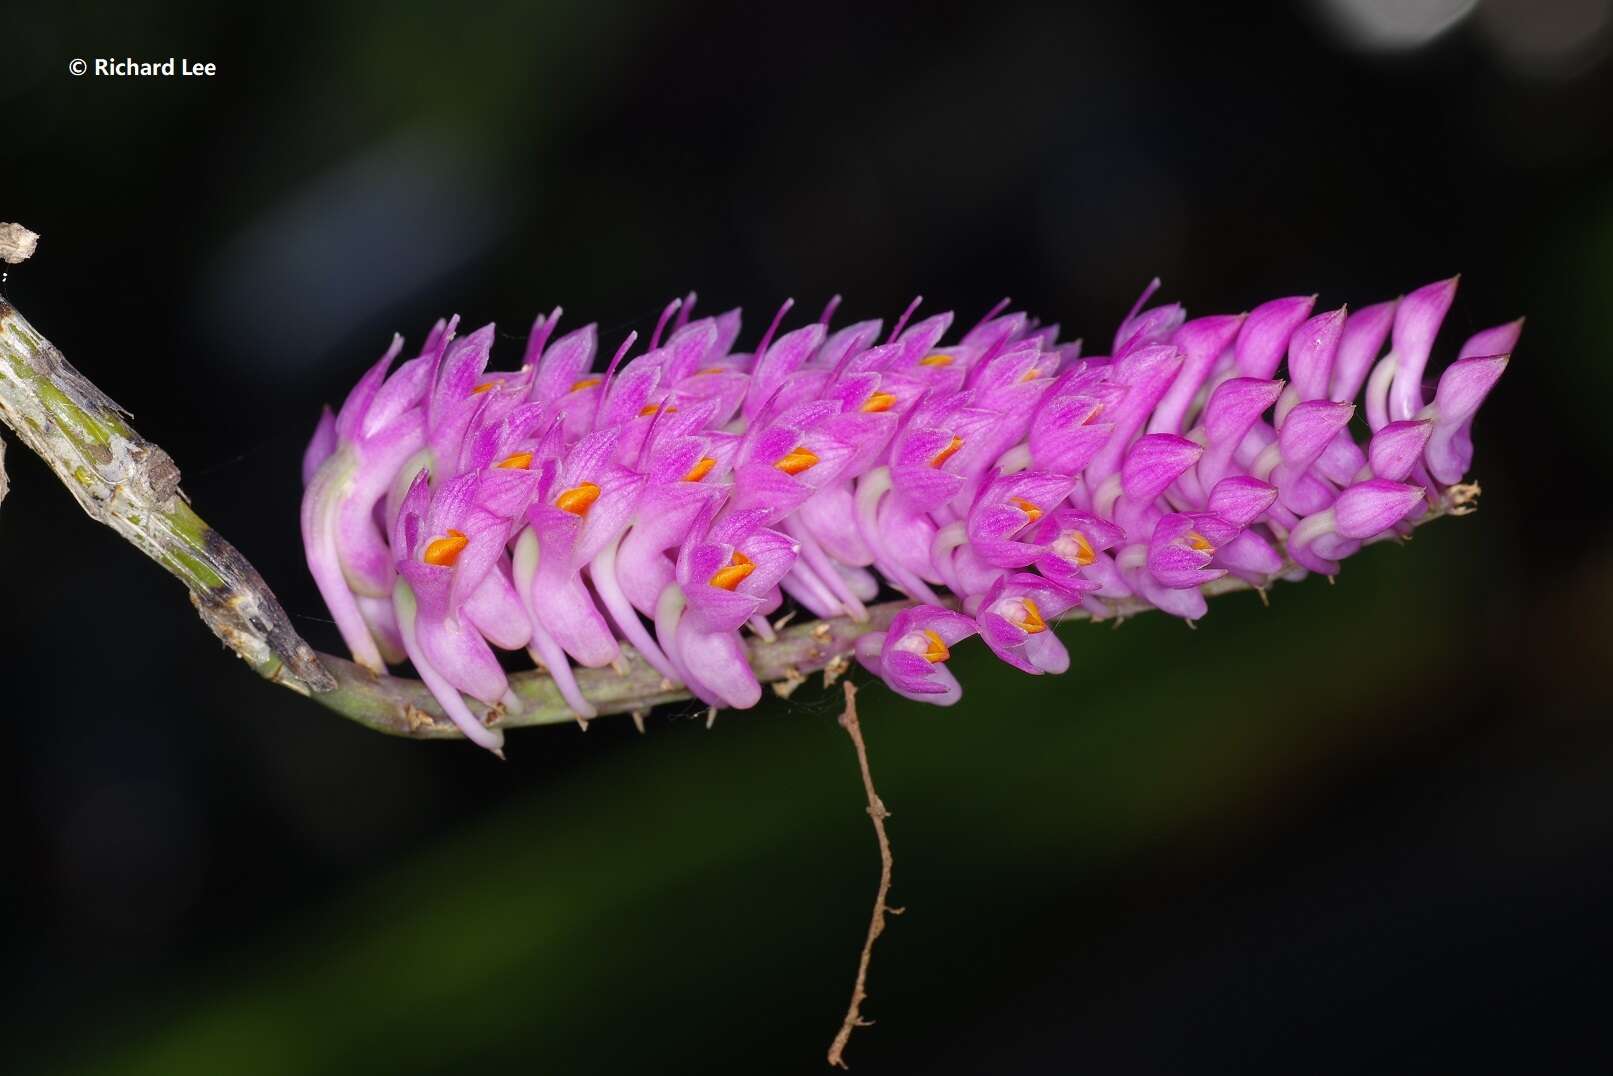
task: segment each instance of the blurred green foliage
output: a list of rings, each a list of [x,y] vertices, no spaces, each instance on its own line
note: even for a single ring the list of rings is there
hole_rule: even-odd
[[[279,923],[240,923],[238,943],[209,967],[146,985],[147,998],[98,1019],[108,1043],[70,1071],[126,1074],[347,1072],[699,1070],[730,1061],[777,1071],[814,1071],[843,1008],[878,866],[850,744],[834,720],[839,695],[814,685],[748,714],[724,716],[709,733],[698,719],[655,719],[647,737],[615,743],[571,777],[530,793],[493,817],[454,827],[413,858]],[[877,784],[894,813],[895,903],[907,906],[876,950],[868,1011],[879,1023],[852,1038],[851,1060],[922,1047],[1018,971],[1010,954],[1027,932],[1048,931],[1050,961],[1105,933],[1104,917],[1126,913],[1085,892],[1130,863],[1203,836],[1226,840],[1318,771],[1398,734],[1408,692],[1424,701],[1415,719],[1435,726],[1464,616],[1462,570],[1451,557],[1480,521],[1443,520],[1405,549],[1377,548],[1352,562],[1336,587],[1317,579],[1274,589],[1268,610],[1251,594],[1220,599],[1196,632],[1157,614],[1112,627],[1078,623],[1061,629],[1076,659],[1067,677],[1035,681],[997,666],[977,643],[959,650],[966,700],[952,711],[930,711],[871,686],[859,696]],[[546,738],[579,734],[559,729],[515,735],[511,754],[543,751]]]

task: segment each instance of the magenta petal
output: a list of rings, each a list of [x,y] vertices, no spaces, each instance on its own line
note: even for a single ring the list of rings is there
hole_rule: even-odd
[[[1287,551],[1290,558],[1303,569],[1334,577],[1339,572],[1340,566],[1336,558],[1327,556],[1329,539],[1335,537],[1333,509],[1328,509],[1320,513],[1307,517],[1291,532]]]
[[[1203,617],[1207,611],[1207,603],[1202,590],[1195,586],[1176,588],[1167,587],[1159,583],[1147,571],[1132,573],[1136,577],[1137,592],[1162,611],[1170,615],[1194,622]],[[1204,572],[1206,579],[1219,577],[1224,571]]]
[[[1346,485],[1353,482],[1363,467],[1367,466],[1367,456],[1346,429],[1336,436],[1325,449],[1314,465],[1316,473],[1337,485]]]
[[[1172,589],[1195,587],[1220,576],[1224,572],[1207,569],[1216,551],[1210,536],[1203,533],[1205,517],[1172,512],[1163,517],[1156,526],[1148,544],[1146,564],[1148,572],[1161,586]]]
[[[617,558],[616,572],[619,583],[633,606],[646,615],[653,616],[661,591],[673,581],[673,566],[665,551],[679,545],[694,528],[697,517],[703,512],[714,513],[716,504],[724,498],[724,490],[702,484],[681,482],[669,486],[649,489],[640,504],[639,515],[622,539]]]
[[[715,587],[703,582],[690,582],[682,585],[687,605],[683,623],[703,632],[730,632],[738,629],[758,611],[762,600],[756,595]]]
[[[1389,423],[1374,433],[1368,447],[1368,464],[1374,477],[1403,483],[1411,474],[1413,468],[1421,458],[1435,426],[1431,420],[1409,420]]]
[[[1269,541],[1256,531],[1243,530],[1232,541],[1218,549],[1212,563],[1217,566],[1226,568],[1247,579],[1263,580],[1281,571],[1283,566],[1283,558]]]
[[[386,380],[369,407],[360,428],[362,437],[370,438],[398,420],[405,413],[423,405],[435,375],[439,354],[429,348],[419,356],[404,363]]]
[[[384,662],[342,570],[338,539],[338,524],[347,469],[354,465],[350,458],[344,467],[338,455],[321,468],[305,492],[302,504],[301,523],[306,561],[318,588],[355,662],[376,673],[384,672]]]
[[[1174,434],[1148,434],[1136,441],[1127,453],[1122,469],[1122,484],[1126,496],[1140,502],[1151,501],[1160,495],[1179,477],[1196,463],[1203,454],[1204,448],[1196,442]]]
[[[1182,306],[1173,303],[1147,310],[1130,318],[1119,327],[1113,343],[1113,353],[1117,356],[1122,356],[1139,347],[1168,342],[1186,319],[1186,311]]]
[[[1016,337],[1023,331],[1027,318],[1023,312],[1012,312],[982,323],[971,330],[961,340],[962,345],[981,354],[994,354],[1008,341]]]
[[[1509,356],[1464,359],[1452,364],[1441,377],[1432,408],[1435,425],[1425,453],[1430,473],[1436,481],[1446,484],[1459,483],[1471,462],[1473,449],[1469,430],[1473,417],[1508,365]]]
[[[944,312],[924,319],[907,328],[896,340],[897,349],[892,361],[895,366],[906,367],[918,362],[934,349],[953,321],[953,313]]]
[[[854,654],[858,662],[868,671],[876,676],[882,676],[881,656],[887,636],[886,632],[876,631],[863,634],[856,640]]]
[[[1478,332],[1469,338],[1462,346],[1457,356],[1458,360],[1504,355],[1509,355],[1515,350],[1523,329],[1524,319],[1521,319]]]
[[[557,306],[550,314],[537,316],[529,333],[527,345],[523,357],[523,366],[529,366],[535,369],[557,325],[563,310]]]
[[[1048,639],[1055,638],[1051,625],[1076,603],[1079,596],[1038,576],[1019,573],[998,578],[981,600],[976,620],[982,638],[1000,659],[1028,673],[1061,672],[1068,663],[1068,654],[1061,645],[1047,646]]]
[[[490,706],[497,705],[509,689],[507,678],[483,636],[469,621],[456,613],[441,619],[419,616],[415,627],[418,645],[433,667],[458,690]]]
[[[1189,409],[1221,358],[1232,347],[1245,319],[1240,315],[1220,315],[1196,319],[1181,326],[1170,340],[1184,356],[1182,368],[1155,410],[1147,428],[1150,433],[1181,433]]]
[[[1510,357],[1506,355],[1465,359],[1452,364],[1444,373],[1440,379],[1434,402],[1437,423],[1443,426],[1455,425],[1466,421],[1474,415],[1506,369]]]
[[[1247,475],[1237,475],[1221,479],[1211,491],[1207,503],[1208,510],[1237,527],[1246,527],[1271,507],[1277,496],[1277,489],[1268,483]]]
[[[1024,672],[1037,675],[1043,672],[1024,653],[1026,634],[1004,617],[994,612],[986,611],[977,616],[981,638],[999,659]]]
[[[1292,408],[1284,420],[1279,433],[1279,446],[1283,464],[1297,472],[1308,468],[1321,454],[1338,433],[1347,427],[1355,411],[1354,405],[1310,398]]]
[[[428,423],[435,428],[444,421],[449,410],[461,406],[480,382],[488,362],[494,337],[494,326],[490,323],[467,336],[453,340],[446,349],[436,382],[427,398]]]
[[[517,650],[525,648],[531,640],[531,625],[510,578],[509,567],[507,561],[488,573],[464,604],[462,613],[493,645],[506,650]]]
[[[817,492],[798,509],[798,518],[811,532],[825,552],[844,566],[861,567],[872,564],[874,557],[857,525],[853,492],[849,484],[828,487]]]
[[[799,543],[788,534],[768,528],[759,527],[737,541],[737,548],[749,558],[753,567],[751,574],[739,583],[738,591],[761,598],[771,592],[788,572],[798,558]]]
[[[1025,512],[1011,505],[990,503],[978,506],[970,514],[967,533],[968,549],[986,565],[1001,568],[1023,567],[1033,562],[1041,551],[1035,544],[1012,538],[1027,528],[1029,519]]]
[[[1026,640],[1024,652],[1029,661],[1042,672],[1054,675],[1061,675],[1069,670],[1070,664],[1070,654],[1055,632],[1050,630],[1033,636]]]
[[[1238,444],[1257,418],[1275,403],[1283,388],[1282,382],[1278,381],[1248,378],[1233,378],[1216,387],[1205,407],[1202,423],[1207,438],[1211,444]]]
[[[501,730],[488,728],[469,710],[459,692],[432,664],[419,644],[416,632],[416,611],[408,588],[400,584],[394,598],[398,613],[398,619],[405,647],[421,679],[442,707],[445,713],[470,741],[496,753],[501,750],[504,738]]]
[[[675,582],[674,562],[652,541],[635,542],[640,530],[636,527],[629,530],[624,537],[618,553],[616,574],[623,593],[635,609],[646,616],[653,616],[656,605],[663,590]]]
[[[1315,303],[1315,296],[1272,300],[1257,307],[1246,316],[1235,343],[1236,369],[1242,377],[1264,380],[1273,376],[1287,351],[1291,335],[1309,315]]]
[[[748,656],[738,634],[731,631],[704,632],[694,627],[686,617],[677,631],[676,645],[683,665],[724,706],[741,709],[753,707],[761,700],[761,689],[749,664]]]
[[[308,485],[319,468],[336,450],[338,441],[335,415],[328,406],[323,409],[315,431],[305,451],[302,464],[302,479],[304,487]]]
[[[1454,277],[1416,290],[1401,301],[1395,315],[1392,342],[1397,365],[1389,396],[1389,416],[1391,420],[1411,419],[1423,408],[1422,379],[1438,331],[1454,299],[1459,279]]]
[[[1011,505],[1026,515],[1025,523],[1035,522],[1029,515],[1041,516],[1054,508],[1068,496],[1075,484],[1075,480],[1065,475],[1038,471],[1025,471],[1017,474],[1001,477],[992,481],[980,495],[980,503]]]
[[[1372,367],[1380,356],[1393,323],[1398,301],[1391,301],[1362,308],[1351,313],[1346,320],[1334,358],[1330,396],[1336,401],[1350,401],[1358,396]]]
[[[1424,501],[1424,490],[1419,486],[1375,478],[1353,485],[1340,493],[1333,507],[1336,533],[1345,538],[1362,540],[1384,532],[1407,516]]]
[[[824,341],[826,333],[822,324],[813,323],[785,334],[772,344],[758,360],[752,374],[751,387],[742,412],[748,418],[754,418],[771,396],[786,379],[805,363]]]
[[[1202,418],[1202,427],[1209,444],[1197,467],[1196,474],[1201,486],[1211,487],[1227,473],[1240,443],[1262,414],[1275,403],[1283,388],[1282,382],[1247,378],[1233,378],[1222,383],[1211,393]]]
[[[859,474],[880,463],[896,430],[900,415],[893,412],[873,413],[850,411],[829,418],[820,424],[820,431],[831,441],[846,448],[846,457],[840,464],[846,473]]]
[[[400,664],[408,659],[392,598],[376,598],[359,595],[355,598],[361,614],[377,644],[383,657],[389,665]]]
[[[532,609],[543,626],[553,638],[577,663],[586,667],[601,667],[615,661],[619,655],[619,646],[610,627],[599,612],[577,571],[569,569],[563,550],[556,555],[549,542],[544,541],[537,571],[533,580],[530,598]]]
[[[1332,371],[1347,315],[1346,309],[1340,309],[1309,318],[1292,333],[1288,348],[1289,382],[1301,400],[1321,399],[1328,396]]]
[[[932,632],[949,648],[978,630],[974,622],[960,613],[934,606],[922,605],[904,610],[894,618],[885,636],[879,662],[881,675],[892,688],[906,697],[941,705],[951,705],[961,697],[961,687],[942,661],[932,661],[924,655],[934,653],[934,640],[928,636]]]
[[[1114,424],[1115,431],[1084,471],[1086,479],[1093,486],[1119,470],[1122,456],[1134,436],[1143,428],[1151,411],[1160,400],[1179,371],[1183,361],[1181,353],[1172,345],[1147,345],[1136,350],[1116,362],[1114,372],[1116,379],[1126,387],[1126,394],[1106,413],[1105,418]]]
[[[893,467],[892,472],[894,498],[905,509],[911,512],[927,512],[940,507],[962,490],[967,481],[962,475],[925,464],[915,466]]]
[[[962,688],[944,664],[929,662],[918,654],[893,649],[887,633],[884,652],[881,658],[881,673],[888,685],[899,694],[914,701],[921,701],[943,706],[952,705],[961,698]]]
[[[657,365],[635,365],[617,374],[608,387],[607,393],[596,423],[608,426],[622,425],[638,417],[654,395],[659,399],[665,392],[656,392],[662,381],[662,371]]]
[[[734,473],[732,505],[736,510],[767,509],[769,520],[776,522],[797,509],[814,494],[814,490],[768,463],[755,462],[742,465]]]
[[[663,372],[666,381],[676,383],[706,367],[718,357],[713,353],[718,339],[718,331],[715,321],[709,317],[691,322],[676,330],[666,344]]]
[[[896,636],[929,630],[936,632],[949,647],[975,634],[976,626],[971,619],[956,611],[929,605],[916,605],[897,614],[888,629],[889,634]]]
[[[1096,396],[1070,396],[1048,397],[1032,419],[1028,440],[1031,457],[1037,467],[1050,472],[1073,475],[1082,471],[1110,438],[1115,428],[1112,422],[1100,421],[1105,406]]]
[[[618,538],[635,512],[645,484],[645,477],[619,469],[613,468],[595,479],[602,491],[583,519],[570,554],[570,565],[574,570],[592,560],[605,546]]]
[[[829,335],[814,357],[815,362],[833,369],[839,368],[844,360],[867,349],[878,338],[883,323],[876,319],[850,325]]]
[[[336,417],[335,423],[338,436],[345,441],[351,441],[360,437],[364,421],[372,403],[385,381],[388,369],[401,351],[403,343],[402,337],[395,334],[387,352],[361,378],[344,402]]]
[[[532,398],[545,402],[555,401],[572,393],[577,382],[584,380],[593,363],[597,350],[597,326],[589,324],[564,336],[549,346],[538,361],[532,391]]]

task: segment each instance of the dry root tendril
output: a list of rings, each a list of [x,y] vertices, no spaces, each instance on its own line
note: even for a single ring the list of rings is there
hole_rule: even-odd
[[[866,939],[861,952],[852,994],[845,1017],[828,1050],[827,1061],[832,1067],[847,1068],[844,1053],[854,1029],[874,1023],[862,1016],[861,1007],[866,998],[867,977],[874,943],[885,930],[887,915],[901,915],[905,909],[890,906],[887,901],[892,879],[893,854],[884,823],[892,815],[875,789],[855,704],[856,689],[849,680],[843,683],[846,707],[838,721],[850,737],[856,750],[867,802],[867,811],[875,830],[880,852],[881,872]]]

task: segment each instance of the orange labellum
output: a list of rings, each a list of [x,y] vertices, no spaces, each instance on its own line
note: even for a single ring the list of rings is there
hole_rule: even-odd
[[[809,449],[804,446],[797,446],[774,463],[775,467],[785,473],[794,476],[807,470],[820,463],[820,458]]]
[[[592,377],[579,380],[572,384],[569,391],[574,392],[594,387],[599,385],[603,382],[603,377]]]
[[[427,546],[422,555],[423,562],[434,566],[451,567],[455,565],[460,555],[468,544],[468,537],[458,530],[449,529],[444,537],[432,540]]]
[[[507,457],[496,465],[497,468],[508,469],[528,469],[534,457],[533,452],[518,452]]]
[[[714,458],[707,456],[700,458],[683,477],[682,481],[693,482],[699,482],[715,468],[717,462]]]
[[[932,664],[945,662],[950,656],[950,651],[938,633],[931,629],[924,629],[923,633],[928,641],[928,645],[922,656]]]
[[[859,410],[869,413],[880,413],[890,410],[897,401],[897,397],[893,394],[885,392],[874,392],[863,404]]]
[[[754,562],[736,548],[731,557],[730,564],[719,569],[710,579],[710,585],[720,589],[732,591],[755,570]]]
[[[601,493],[600,487],[590,482],[584,482],[560,493],[555,500],[555,505],[562,510],[580,517],[586,515]]]
[[[920,359],[918,365],[932,367],[941,367],[950,365],[955,361],[955,357],[949,354],[939,353],[935,353]]]
[[[965,441],[954,435],[949,444],[942,449],[929,461],[931,467],[939,468],[950,458],[963,447]]]
[[[1038,505],[1024,498],[1012,498],[1012,503],[1028,516],[1028,523],[1035,523],[1043,516],[1043,512]]]
[[[1019,626],[1028,634],[1036,634],[1047,630],[1047,625],[1034,601],[1028,597],[1024,597],[1020,600],[1025,609],[1025,616]]]
[[[1084,534],[1078,530],[1070,530],[1069,535],[1074,541],[1077,547],[1076,564],[1081,567],[1089,566],[1095,561],[1096,555],[1091,545]]]

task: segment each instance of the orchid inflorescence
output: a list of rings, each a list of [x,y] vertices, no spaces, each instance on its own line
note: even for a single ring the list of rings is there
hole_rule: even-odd
[[[1063,672],[1070,658],[1049,625],[1078,607],[1099,620],[1122,598],[1193,621],[1207,611],[1203,585],[1230,573],[1254,586],[1312,571],[1331,576],[1363,544],[1400,535],[1440,504],[1471,463],[1473,416],[1503,371],[1522,328],[1518,321],[1472,335],[1425,401],[1424,369],[1457,285],[1453,278],[1371,307],[1314,314],[1315,297],[1278,298],[1244,314],[1188,318],[1176,303],[1144,309],[1156,280],[1119,328],[1109,357],[1080,357],[1081,343],[1059,343],[1058,327],[997,308],[951,344],[949,312],[911,323],[917,300],[885,335],[878,320],[830,331],[838,297],[815,323],[780,334],[787,302],[752,353],[735,353],[740,311],[691,320],[694,295],[667,307],[641,354],[631,333],[600,374],[594,324],[554,338],[561,311],[537,318],[519,370],[488,372],[493,326],[456,337],[457,318],[436,323],[419,354],[388,374],[404,343],[399,336],[335,414],[326,409],[304,461],[303,533],[311,571],[355,660],[377,673],[406,658],[465,736],[496,751],[503,733],[477,719],[462,696],[508,711],[520,708],[493,648],[530,651],[582,719],[594,714],[572,671],[620,662],[625,641],[661,674],[715,707],[752,707],[761,697],[742,633],[768,639],[785,596],[816,617],[861,618],[886,586],[916,602],[856,643],[856,658],[904,697],[948,705],[962,693],[946,664],[954,645],[977,633],[1000,659],[1028,673]],[[1350,430],[1363,394],[1368,438],[1360,444]]]

